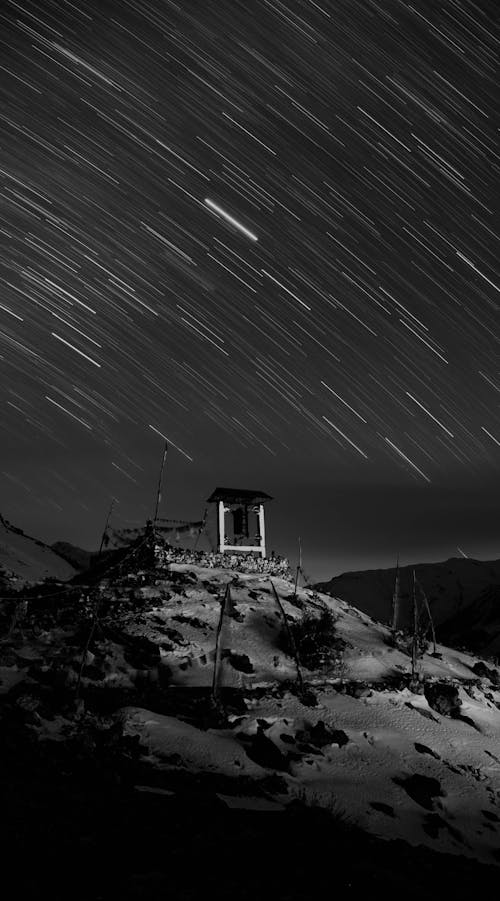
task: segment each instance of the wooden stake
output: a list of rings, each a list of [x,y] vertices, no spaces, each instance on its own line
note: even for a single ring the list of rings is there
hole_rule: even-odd
[[[220,614],[216,636],[215,653],[213,679],[212,684],[212,697],[215,703],[218,699],[219,687],[218,683],[221,659],[221,652],[220,639],[225,611],[230,600],[230,585],[227,583],[225,592],[221,604]]]
[[[166,440],[162,460],[158,483],[155,512],[153,522],[153,527],[155,527],[158,516],[159,508],[161,500],[161,494],[163,475],[164,468],[168,449],[168,443]]]
[[[273,581],[270,578],[270,581],[276,602],[282,615],[289,642],[295,661],[297,673],[297,681],[301,695],[304,691],[303,681],[299,657],[297,649],[289,623],[284,609]]]

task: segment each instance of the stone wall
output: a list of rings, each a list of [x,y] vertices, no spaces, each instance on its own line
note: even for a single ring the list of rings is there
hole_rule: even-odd
[[[232,569],[242,572],[253,572],[292,580],[293,578],[288,559],[280,556],[263,558],[259,555],[249,553],[245,554],[208,552],[166,547],[156,543],[154,552],[157,565],[166,567],[169,563],[186,564],[194,564],[202,567]]]

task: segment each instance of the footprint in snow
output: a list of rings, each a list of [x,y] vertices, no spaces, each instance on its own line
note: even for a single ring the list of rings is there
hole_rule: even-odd
[[[436,717],[428,710],[415,705],[408,701],[409,702],[405,702],[405,706],[414,711],[418,713],[424,717],[439,724],[440,724],[440,720]]]
[[[382,802],[370,802],[370,806],[375,810],[383,813],[393,818],[396,816],[393,807],[389,805]]]
[[[500,817],[493,813],[493,812],[486,810],[482,810],[481,812],[485,818],[494,822],[500,823]]]
[[[485,754],[486,754],[494,760],[495,762],[500,763],[500,759],[491,752],[489,750],[485,749]]]
[[[441,760],[441,756],[425,745],[415,741],[414,745],[415,749],[418,753],[427,754],[431,756],[437,760]]]
[[[439,815],[435,813],[431,813],[424,818],[423,829],[432,839],[438,839],[440,830],[446,830],[455,841],[463,846],[468,844],[465,840],[461,832],[445,820]]]

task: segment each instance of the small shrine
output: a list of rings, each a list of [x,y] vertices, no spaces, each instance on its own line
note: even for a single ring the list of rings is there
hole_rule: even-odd
[[[266,558],[264,504],[273,498],[262,491],[217,487],[208,499],[206,503],[217,503],[217,544],[219,553],[234,552],[259,554],[262,558]],[[225,518],[229,513],[228,522]]]

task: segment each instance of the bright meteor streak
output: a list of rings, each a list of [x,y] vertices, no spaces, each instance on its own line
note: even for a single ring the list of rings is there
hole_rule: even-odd
[[[358,453],[366,459],[369,459],[365,453],[347,436],[325,416],[323,414],[322,418],[343,437]]]
[[[384,439],[397,453],[403,459],[417,472],[418,472],[429,484],[431,480],[406,456],[388,437],[384,437]]]
[[[231,224],[254,242],[258,241],[257,236],[240,223],[233,217],[212,201],[206,198],[204,202],[211,209]]]
[[[99,368],[101,367],[101,364],[97,362],[77,348],[69,342],[52,331],[52,336],[69,347],[74,351],[86,359],[95,366]]]
[[[454,437],[453,433],[452,433],[422,404],[412,395],[407,390],[406,394],[432,419],[452,438]]]
[[[193,462],[193,458],[190,456],[179,447],[171,441],[171,439],[166,436],[152,425],[150,423],[149,428],[161,437],[180,452],[184,456],[191,462]]]
[[[481,426],[481,428],[494,442],[500,446],[500,441],[496,438],[483,426]]]

